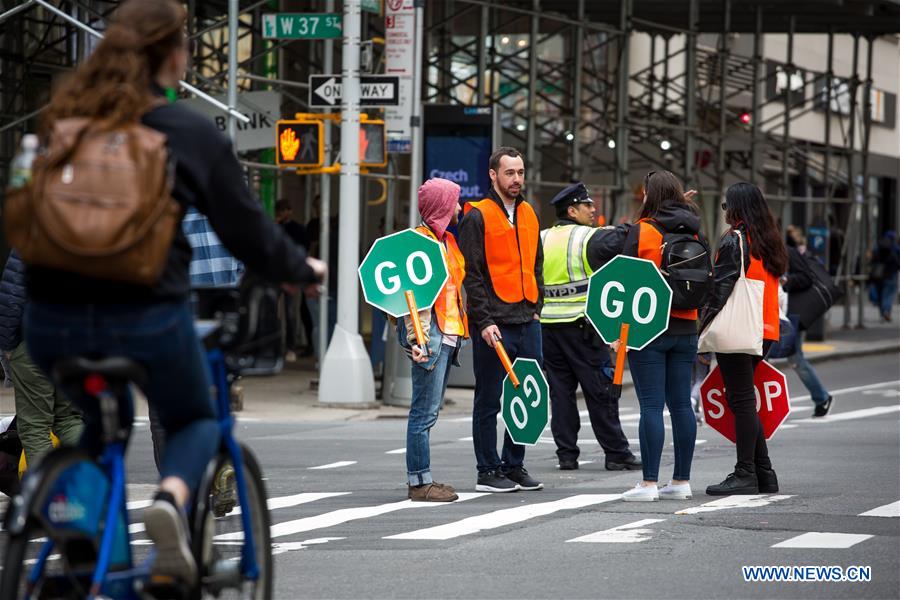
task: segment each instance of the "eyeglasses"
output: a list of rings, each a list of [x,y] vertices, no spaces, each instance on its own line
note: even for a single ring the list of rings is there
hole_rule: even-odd
[[[721,208],[723,211],[727,211],[727,204],[726,202],[722,202],[721,204]]]

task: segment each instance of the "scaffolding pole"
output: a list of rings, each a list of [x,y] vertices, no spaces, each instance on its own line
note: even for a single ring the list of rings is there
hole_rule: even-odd
[[[724,8],[723,12],[722,31],[719,46],[719,119],[717,145],[716,168],[717,190],[718,190],[717,201],[712,205],[711,209],[716,218],[710,220],[714,223],[713,231],[718,232],[721,228],[718,222],[720,218],[724,218],[724,214],[716,206],[725,199],[725,148],[726,126],[726,89],[728,74],[727,65],[730,54],[728,35],[731,17],[731,0],[723,0]]]
[[[331,188],[332,176],[328,173],[320,175],[319,253],[321,259],[328,265],[332,259],[330,255]],[[327,283],[319,301],[318,329],[319,367],[321,377],[321,369],[324,363],[323,359],[329,342],[330,316],[330,287]],[[324,73],[329,74],[333,73],[334,67],[334,48],[332,40],[324,40],[324,50],[323,65]],[[332,136],[331,119],[324,119],[324,158],[325,164],[331,164]],[[335,0],[325,0],[326,13],[333,13],[335,9]],[[331,108],[324,111],[330,114]]]
[[[527,105],[527,118],[526,159],[527,163],[526,174],[527,178],[533,181],[540,181],[540,175],[537,166],[539,162],[536,157],[537,139],[537,129],[536,125],[537,113],[536,107],[537,85],[538,38],[539,34],[540,10],[540,0],[532,0],[532,12],[530,16],[528,96]],[[542,212],[537,204],[533,187],[526,186],[526,199],[535,209],[538,215]]]
[[[866,79],[863,94],[863,134],[861,154],[862,192],[862,198],[860,228],[859,261],[861,275],[867,273],[867,255],[871,233],[870,229],[871,207],[871,196],[869,190],[869,153],[872,119],[872,105],[871,101],[872,85],[874,37],[867,37],[867,54]],[[864,329],[864,309],[867,291],[866,286],[860,282],[858,292],[857,329]]]
[[[617,206],[614,213],[616,219],[626,216],[630,191],[628,183],[628,166],[629,126],[627,119],[628,109],[629,57],[629,49],[631,29],[631,0],[620,0],[620,43],[617,69],[616,124],[617,133],[616,146],[616,185],[618,192]]]
[[[760,72],[763,61],[761,44],[762,38],[763,10],[761,5],[756,6],[756,18],[753,42],[753,73],[751,117],[751,157],[750,182],[756,184],[757,176],[760,167],[759,152],[759,122],[761,115],[760,96]]]
[[[794,58],[794,36],[796,24],[795,15],[790,15],[788,29],[786,63],[784,67],[785,73],[784,108],[784,119],[782,141],[782,168],[781,187],[783,196],[792,196],[792,191],[790,184],[789,159],[791,146],[790,139],[790,123],[792,91],[792,80],[795,69],[793,62]],[[783,202],[781,209],[781,218],[783,231],[792,222],[791,210],[792,206],[790,202]]]
[[[585,0],[578,0],[578,17],[579,25],[575,28],[574,53],[573,103],[572,130],[573,138],[571,146],[571,159],[572,179],[581,181],[582,175],[581,138],[581,123],[583,76],[584,27],[580,24],[585,21]]]
[[[844,328],[850,328],[851,316],[850,304],[851,300],[851,282],[856,256],[856,251],[851,243],[852,238],[858,248],[858,243],[850,234],[855,215],[856,226],[853,230],[854,236],[859,236],[862,207],[858,202],[854,172],[855,132],[858,84],[859,35],[854,35],[852,62],[852,72],[849,79],[850,97],[848,136],[847,169],[848,195],[851,201],[852,208],[848,217],[848,221],[842,253],[842,264],[846,275],[845,279]]]
[[[238,34],[238,22],[239,0],[229,0],[228,7],[228,79],[227,98],[229,110],[227,120],[227,132],[232,141],[235,152],[237,148],[236,138],[237,130],[235,116],[237,105],[237,92]]]
[[[690,0],[688,14],[688,27],[686,35],[685,62],[685,121],[687,126],[684,132],[684,179],[686,187],[698,187],[694,181],[695,151],[696,153],[694,131],[696,124],[696,67],[697,45],[697,25],[699,17],[698,0]]]

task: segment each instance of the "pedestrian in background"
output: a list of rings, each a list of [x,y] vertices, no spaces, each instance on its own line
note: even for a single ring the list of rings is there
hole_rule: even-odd
[[[628,351],[629,366],[640,406],[639,436],[643,466],[643,480],[622,495],[623,501],[655,501],[661,499],[690,499],[692,494],[689,481],[696,436],[697,423],[691,404],[692,371],[698,345],[696,308],[671,309],[668,329],[642,349]],[[700,221],[697,209],[686,195],[678,178],[669,171],[650,172],[644,179],[644,194],[638,220],[628,233],[623,250],[624,254],[650,260],[659,268],[662,263],[665,245],[663,241],[667,234],[685,234],[699,241]],[[665,436],[663,408],[668,407],[671,419],[674,447],[674,468],[671,481],[660,489],[657,484]],[[707,263],[709,257],[700,257]]]
[[[875,296],[882,320],[892,322],[892,309],[897,292],[898,280],[898,270],[900,270],[900,248],[897,244],[897,236],[895,231],[889,229],[878,243],[872,257],[872,265],[870,273],[870,280],[875,287]]]
[[[559,219],[554,226],[540,232],[544,256],[544,304],[540,314],[544,353],[544,364],[549,385],[552,418],[551,425],[561,471],[578,469],[580,451],[577,444],[580,421],[576,396],[578,385],[582,388],[593,432],[605,455],[605,469],[610,470],[629,470],[641,468],[641,462],[631,451],[619,419],[618,398],[610,395],[611,363],[608,348],[585,316],[589,276],[616,255],[624,242],[629,227],[593,228],[595,212],[594,204],[584,184],[580,182],[564,188],[551,202]]]
[[[0,349],[8,359],[14,390],[17,430],[25,453],[26,461],[33,468],[43,456],[52,449],[51,432],[55,434],[63,445],[77,445],[84,426],[81,413],[47,378],[30,357],[23,336],[22,322],[27,300],[25,286],[25,267],[17,252],[13,249],[8,258],[0,280]]]
[[[778,281],[788,268],[788,254],[775,220],[761,191],[755,185],[743,182],[732,185],[727,191],[723,209],[730,228],[720,240],[715,263],[715,285],[713,295],[703,316],[701,330],[705,330],[725,305],[743,271],[748,279],[764,281],[763,302],[763,342],[761,355],[716,352],[716,358],[723,378],[728,404],[734,415],[737,461],[733,471],[721,483],[707,487],[707,495],[774,493],[778,491],[778,481],[770,459],[762,426],[757,412],[753,373],[773,342],[779,341]]]
[[[795,226],[788,226],[786,234],[786,244],[788,255],[788,271],[781,279],[782,286],[789,298],[789,306],[796,306],[805,298],[800,294],[813,286],[813,275],[806,264],[805,254],[807,250],[806,245],[806,240],[801,230]],[[829,412],[833,399],[822,383],[815,370],[804,355],[802,347],[805,332],[801,330],[796,333],[795,352],[788,357],[788,362],[809,392],[815,405],[813,417],[823,417]]]
[[[464,340],[468,338],[468,324],[462,296],[462,288],[465,275],[465,261],[454,236],[447,228],[458,223],[460,186],[446,179],[434,178],[425,182],[418,190],[418,209],[423,221],[416,231],[442,245],[450,275],[432,307],[418,312],[428,352],[417,344],[412,315],[406,315],[398,325],[399,344],[408,352],[413,362],[411,367],[412,395],[407,428],[407,455],[408,497],[414,501],[449,502],[458,498],[453,487],[434,482],[431,471],[430,456],[430,431],[436,422],[449,378],[451,366],[459,366],[458,354]]]
[[[296,360],[296,352],[300,351],[302,355],[307,356],[312,353],[312,338],[313,322],[304,294],[284,294],[285,325],[286,329],[285,343],[287,350],[286,355],[289,361]],[[296,244],[301,246],[309,254],[311,242],[306,227],[293,219],[293,208],[289,200],[282,198],[275,202],[275,220]],[[302,325],[308,346],[302,350],[298,340],[299,334],[298,321]]]
[[[537,216],[522,194],[525,184],[525,169],[523,155],[512,147],[500,147],[489,158],[489,172],[492,184],[487,198],[467,205],[468,211],[459,226],[461,248],[466,264],[465,288],[468,302],[468,313],[477,335],[473,335],[473,349],[475,384],[473,415],[473,440],[478,472],[476,491],[507,492],[543,489],[543,484],[531,477],[524,466],[525,447],[514,443],[508,432],[504,433],[502,457],[497,453],[497,422],[505,370],[494,349],[497,341],[501,340],[512,362],[518,357],[534,359],[543,364],[540,319],[543,298],[542,253]]]

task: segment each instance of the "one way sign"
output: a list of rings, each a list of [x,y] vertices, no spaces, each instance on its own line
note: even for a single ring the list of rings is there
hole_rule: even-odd
[[[398,105],[399,76],[373,76],[363,75],[360,79],[360,106],[373,106]],[[341,75],[309,75],[309,107],[333,107],[341,103],[342,92]]]

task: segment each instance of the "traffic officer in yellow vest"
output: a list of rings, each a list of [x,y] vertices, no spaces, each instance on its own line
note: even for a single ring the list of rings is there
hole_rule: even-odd
[[[545,370],[549,384],[552,417],[551,426],[561,471],[578,469],[579,448],[577,444],[580,421],[575,392],[580,383],[584,394],[592,429],[605,454],[606,470],[632,470],[641,468],[641,462],[631,451],[619,419],[618,400],[610,394],[612,368],[608,349],[585,317],[589,277],[595,270],[614,257],[624,242],[629,226],[596,228],[592,226],[595,213],[593,202],[584,184],[579,182],[564,189],[551,201],[559,220],[552,228],[540,231],[544,253],[544,303],[541,313]]]

